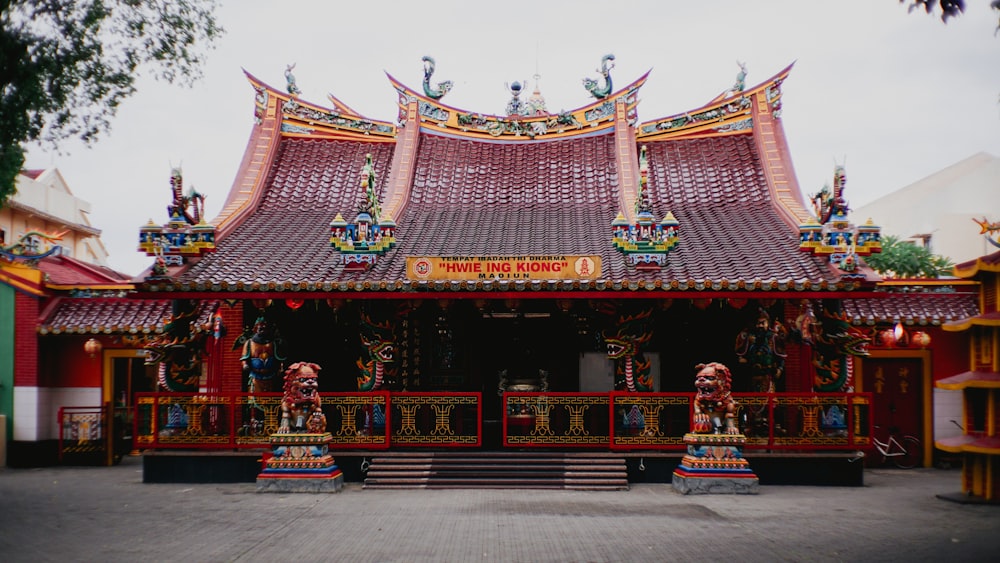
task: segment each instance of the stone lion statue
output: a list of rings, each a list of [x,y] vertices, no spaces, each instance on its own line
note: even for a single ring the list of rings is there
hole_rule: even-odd
[[[326,431],[326,419],[321,408],[321,402],[318,391],[318,373],[321,368],[316,363],[298,362],[291,365],[285,372],[284,394],[281,404],[281,419],[277,433],[281,434],[294,433],[321,433]]]
[[[695,382],[696,392],[693,405],[692,433],[704,434],[740,434],[735,422],[737,402],[731,397],[731,374],[729,369],[723,364],[716,362],[705,364],[700,364],[695,367],[698,371]]]

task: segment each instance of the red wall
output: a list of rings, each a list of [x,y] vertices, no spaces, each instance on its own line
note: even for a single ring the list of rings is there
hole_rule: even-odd
[[[239,302],[232,306],[225,303],[220,305],[219,312],[222,316],[227,333],[222,342],[220,351],[216,347],[217,353],[221,353],[221,361],[212,362],[213,368],[221,372],[214,375],[219,386],[219,392],[238,392],[242,390],[243,385],[242,364],[239,358],[242,354],[242,349],[232,350],[233,344],[242,333],[244,329],[243,322],[243,304]]]
[[[14,362],[14,386],[38,387],[39,360],[38,339],[36,328],[40,310],[40,299],[15,291]]]

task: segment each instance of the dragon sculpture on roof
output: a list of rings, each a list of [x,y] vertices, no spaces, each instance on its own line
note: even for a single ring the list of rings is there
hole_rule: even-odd
[[[604,99],[612,93],[613,87],[610,71],[614,66],[615,55],[611,54],[607,54],[601,58],[601,68],[597,70],[603,76],[604,85],[600,86],[600,79],[586,78],[583,79],[583,84],[586,90],[596,99]]]
[[[453,86],[453,81],[445,81],[438,83],[436,88],[432,88],[430,80],[435,70],[436,62],[431,56],[423,56],[422,60],[424,67],[423,87],[425,95],[430,98],[435,100],[439,100],[451,90]]]
[[[60,240],[66,232],[54,233],[47,233],[33,230],[27,232],[20,236],[16,242],[6,246],[0,246],[0,262],[21,262],[31,265],[37,264],[40,260],[57,252],[61,247],[55,243]]]

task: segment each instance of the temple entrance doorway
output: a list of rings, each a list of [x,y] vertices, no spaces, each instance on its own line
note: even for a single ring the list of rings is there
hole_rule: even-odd
[[[469,334],[471,389],[483,393],[483,449],[499,449],[502,445],[503,391],[540,392],[575,392],[579,390],[578,348],[567,320],[554,313],[540,312],[508,314],[483,314],[471,324],[474,328]]]
[[[930,417],[925,416],[930,390],[929,354],[924,351],[884,351],[872,350],[871,356],[860,361],[860,375],[856,390],[873,393],[871,412],[875,435],[884,440],[892,430],[901,435],[913,435],[921,441],[925,463],[929,463],[931,439]]]

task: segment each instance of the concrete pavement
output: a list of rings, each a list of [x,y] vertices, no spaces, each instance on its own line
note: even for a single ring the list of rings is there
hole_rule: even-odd
[[[497,490],[366,490],[351,482],[338,494],[257,494],[254,484],[143,484],[140,458],[127,458],[116,467],[59,467],[35,469],[0,469],[0,561],[326,561],[375,562],[714,561],[992,561],[1000,557],[1000,506],[960,504],[939,499],[934,495],[960,490],[959,470],[866,470],[864,487],[761,486],[759,495],[680,495],[668,484],[639,484],[624,492]]]

